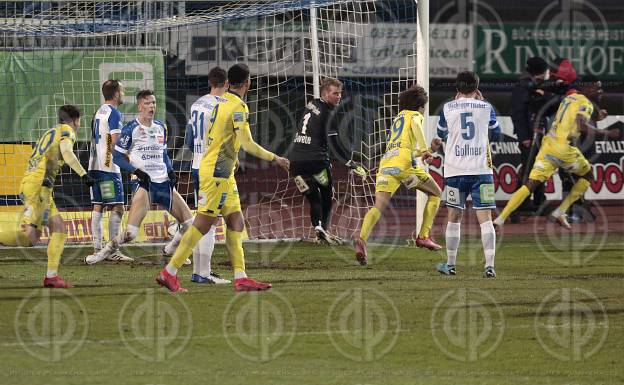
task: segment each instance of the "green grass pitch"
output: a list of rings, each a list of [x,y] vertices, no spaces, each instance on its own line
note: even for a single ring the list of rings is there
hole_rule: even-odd
[[[125,250],[138,259],[134,266],[105,264],[89,267],[79,261],[89,249],[66,248],[61,275],[78,287],[70,290],[40,290],[45,264],[45,250],[0,249],[0,340],[1,384],[276,384],[393,384],[624,384],[624,235],[611,235],[595,241],[572,237],[563,243],[544,237],[506,237],[497,249],[497,279],[482,279],[481,244],[478,238],[463,238],[458,260],[458,276],[442,276],[433,270],[433,263],[444,261],[444,254],[404,246],[380,245],[371,247],[372,262],[367,268],[356,265],[350,247],[323,247],[310,244],[245,244],[249,276],[274,283],[274,290],[261,293],[234,293],[232,286],[201,286],[189,283],[191,268],[185,267],[179,274],[190,293],[173,295],[153,283],[159,267],[158,247],[133,247]],[[224,247],[218,244],[212,266],[226,278],[232,278]]]

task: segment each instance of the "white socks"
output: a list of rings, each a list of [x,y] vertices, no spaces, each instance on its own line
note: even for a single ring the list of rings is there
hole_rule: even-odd
[[[245,272],[244,271],[242,272],[235,272],[235,277],[233,278],[238,279],[247,278],[247,276]]]
[[[186,231],[192,224],[194,220],[194,217],[192,217],[186,221],[179,224],[179,227],[172,240],[168,243],[166,245],[164,250],[166,255],[173,255],[173,254],[178,246],[183,235]]]
[[[122,220],[123,214],[120,212],[114,210],[110,210],[112,211],[109,211],[109,221],[108,225],[109,233],[109,239],[113,239],[114,238],[119,234],[119,230]]]
[[[492,221],[488,221],[480,224],[481,230],[481,236],[484,252],[486,262],[485,263],[485,267],[494,266],[495,253],[496,241],[496,235],[494,227]]]
[[[215,226],[213,225],[209,231],[201,239],[193,251],[193,273],[198,274],[204,277],[209,277],[211,270],[211,259],[215,243]]]
[[[102,247],[102,239],[103,241],[102,232],[102,223],[103,213],[101,212],[93,211],[92,214],[91,226],[92,228],[92,235],[93,245],[95,250],[100,250]]]
[[[57,276],[58,273],[57,270],[47,270],[46,274],[46,278],[52,278],[56,276]]]
[[[460,229],[461,225],[460,223],[448,222],[446,228],[445,241],[446,239],[447,263],[449,265],[455,265],[456,263],[457,251],[459,246],[460,240]]]

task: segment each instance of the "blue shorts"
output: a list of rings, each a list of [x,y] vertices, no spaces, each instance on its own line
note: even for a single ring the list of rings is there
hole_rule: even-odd
[[[138,188],[142,188],[149,192],[149,196],[150,204],[157,204],[161,206],[166,210],[170,212],[172,208],[173,194],[173,186],[169,181],[160,183],[150,182],[146,184],[141,183],[137,180],[133,180],[135,193]]]
[[[465,210],[466,197],[470,194],[472,201],[472,205],[474,209],[496,209],[493,175],[486,174],[484,175],[466,175],[450,177],[444,179],[445,187],[445,202],[447,206]]]
[[[124,204],[123,193],[123,186],[121,176],[121,174],[95,170],[91,170],[87,173],[97,182],[90,188],[91,203],[94,204],[112,205],[119,204]]]
[[[199,183],[199,169],[193,169],[192,167],[191,172],[191,178],[193,182],[195,195],[195,207],[199,206],[198,205],[199,189],[200,184]]]

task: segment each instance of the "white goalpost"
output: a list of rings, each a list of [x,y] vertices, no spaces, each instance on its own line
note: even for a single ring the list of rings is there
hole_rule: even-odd
[[[202,8],[195,2],[152,1],[98,2],[4,2],[4,12],[0,17],[0,54],[4,68],[0,76],[0,98],[4,110],[0,118],[0,158],[0,231],[16,225],[23,207],[19,198],[19,185],[34,143],[44,131],[56,124],[56,109],[63,104],[77,104],[84,114],[75,152],[86,166],[90,147],[90,119],[103,100],[99,89],[104,80],[118,78],[127,86],[122,110],[124,123],[136,117],[135,93],[141,89],[154,89],[157,100],[157,118],[166,122],[169,130],[168,147],[180,180],[178,189],[192,207],[194,203],[190,172],[191,152],[183,145],[190,104],[208,91],[207,72],[214,66],[228,67],[238,61],[250,65],[253,84],[247,98],[255,141],[278,154],[286,154],[301,111],[310,99],[319,96],[319,81],[326,76],[337,77],[345,84],[343,101],[339,107],[341,140],[346,149],[362,153],[362,165],[370,172],[365,181],[351,174],[343,166],[346,159],[334,160],[335,211],[331,231],[344,238],[350,238],[356,231],[365,212],[373,204],[375,172],[385,145],[386,128],[397,113],[397,94],[417,80],[425,87],[428,79],[427,2],[422,0],[378,0],[355,1],[304,0],[210,2]],[[249,239],[299,239],[313,237],[306,203],[286,175],[243,153],[237,176]],[[66,166],[57,180],[54,198],[66,222],[69,243],[91,243],[89,191]],[[404,236],[416,226],[412,213],[419,205],[408,192],[402,190],[395,201],[396,222],[379,231],[379,237]],[[138,241],[161,241],[167,238],[172,217],[157,209],[146,217]],[[128,201],[130,188],[124,176],[124,187]]]

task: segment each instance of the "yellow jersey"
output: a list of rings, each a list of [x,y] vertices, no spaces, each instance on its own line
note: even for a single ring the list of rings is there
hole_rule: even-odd
[[[227,92],[222,95],[219,101],[213,110],[210,118],[206,134],[206,149],[200,165],[200,171],[202,175],[221,178],[229,178],[233,173],[235,165],[241,145],[240,141],[236,138],[236,130],[250,130],[249,123],[249,109],[245,102],[236,94],[232,92]]]
[[[76,139],[75,133],[72,127],[66,124],[60,124],[55,127],[47,130],[37,142],[30,157],[24,176],[22,183],[42,185],[43,184],[52,187],[57,175],[64,163],[60,148],[60,142],[63,140],[70,140],[73,147]]]
[[[573,93],[563,99],[558,109],[550,131],[547,135],[555,138],[557,142],[564,143],[569,143],[579,136],[576,118],[578,114],[588,119],[591,117],[594,108],[592,103],[585,95],[578,93]]]
[[[381,160],[380,167],[395,166],[404,170],[411,167],[413,156],[420,156],[427,147],[423,130],[424,117],[419,111],[403,110],[397,116],[387,134],[386,143],[386,151]]]

